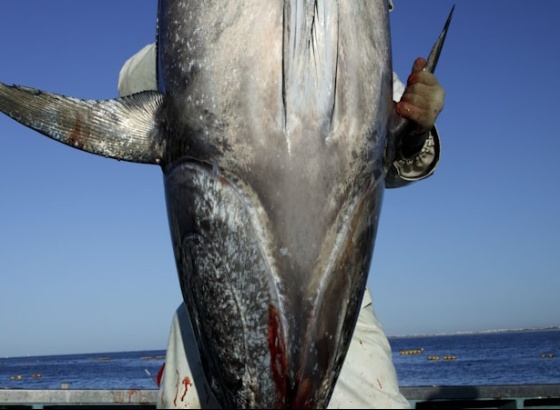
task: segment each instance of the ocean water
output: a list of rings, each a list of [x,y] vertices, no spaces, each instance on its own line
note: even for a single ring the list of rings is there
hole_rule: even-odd
[[[390,343],[393,350],[393,358],[401,386],[486,385],[560,384],[560,329],[553,330],[525,331],[469,334],[423,337],[390,338]],[[400,354],[413,352],[420,349],[421,354]]]
[[[158,388],[155,379],[165,359],[165,350],[157,351],[123,352],[114,353],[44,356],[11,358],[0,359],[0,388],[43,389],[60,389],[62,384],[67,384],[69,389],[153,389]]]
[[[432,336],[390,338],[395,365],[401,386],[527,384],[560,384],[560,329],[553,330],[528,331]],[[156,389],[155,378],[165,358],[165,350],[154,351],[8,358],[0,358],[0,388],[43,389],[59,389],[64,382],[71,389]]]

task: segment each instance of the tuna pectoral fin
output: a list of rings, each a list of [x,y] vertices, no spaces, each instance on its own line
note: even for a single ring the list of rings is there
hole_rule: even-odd
[[[162,96],[159,92],[149,91],[114,100],[83,100],[40,91],[32,88],[17,86],[10,86],[0,83],[0,110],[19,122],[55,140],[88,152],[127,161],[143,163],[159,163],[164,151],[164,142],[159,137],[155,119],[162,102]]]

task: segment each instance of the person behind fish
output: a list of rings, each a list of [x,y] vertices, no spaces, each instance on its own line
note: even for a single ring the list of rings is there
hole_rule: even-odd
[[[370,291],[366,287],[359,316],[347,354],[329,404],[329,408],[409,408],[409,404],[405,397],[400,393],[395,369],[393,364],[390,345],[381,325],[374,313]],[[437,117],[443,108],[444,91],[434,75],[422,70],[427,62],[422,58],[418,58],[414,62],[406,87],[394,72],[393,79],[393,90],[397,113],[415,123],[415,130],[404,139],[399,158],[387,169],[386,188],[399,187],[430,176],[434,171],[439,159],[439,138],[434,126]],[[204,375],[191,322],[183,302],[176,311],[172,322],[164,366],[158,375],[160,386],[157,408],[220,408],[219,404],[213,395]],[[119,75],[118,88],[121,97],[138,92],[157,89],[156,72],[156,53],[154,44],[150,44],[126,61]]]

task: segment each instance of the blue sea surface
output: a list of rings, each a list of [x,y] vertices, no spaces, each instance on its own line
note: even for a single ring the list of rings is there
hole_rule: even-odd
[[[390,343],[393,350],[393,358],[401,386],[486,385],[560,384],[560,329],[535,331],[510,331],[504,332],[396,338],[390,338]],[[415,349],[421,350],[422,354],[403,354]]]
[[[397,337],[389,339],[393,352],[393,358],[401,386],[481,385],[560,384],[560,329],[549,330],[411,337]],[[71,389],[157,389],[155,378],[165,359],[165,350],[154,351],[5,358],[0,358],[0,388],[33,389],[59,389],[64,382]]]
[[[67,384],[69,389],[157,389],[155,378],[165,359],[165,351],[155,351],[126,352],[112,353],[25,357],[0,359],[0,388],[43,389],[60,389],[62,384]]]

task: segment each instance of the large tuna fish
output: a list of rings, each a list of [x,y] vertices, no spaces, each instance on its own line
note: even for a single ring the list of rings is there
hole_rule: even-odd
[[[384,154],[392,105],[392,77],[387,0],[286,0],[210,1],[160,0],[158,24],[158,70],[159,90],[108,101],[84,101],[23,87],[0,85],[0,109],[16,120],[56,140],[92,153],[128,161],[159,165],[163,171],[170,228],[183,295],[193,321],[205,371],[216,396],[225,407],[326,407],[350,342],[367,279],[384,188]]]

